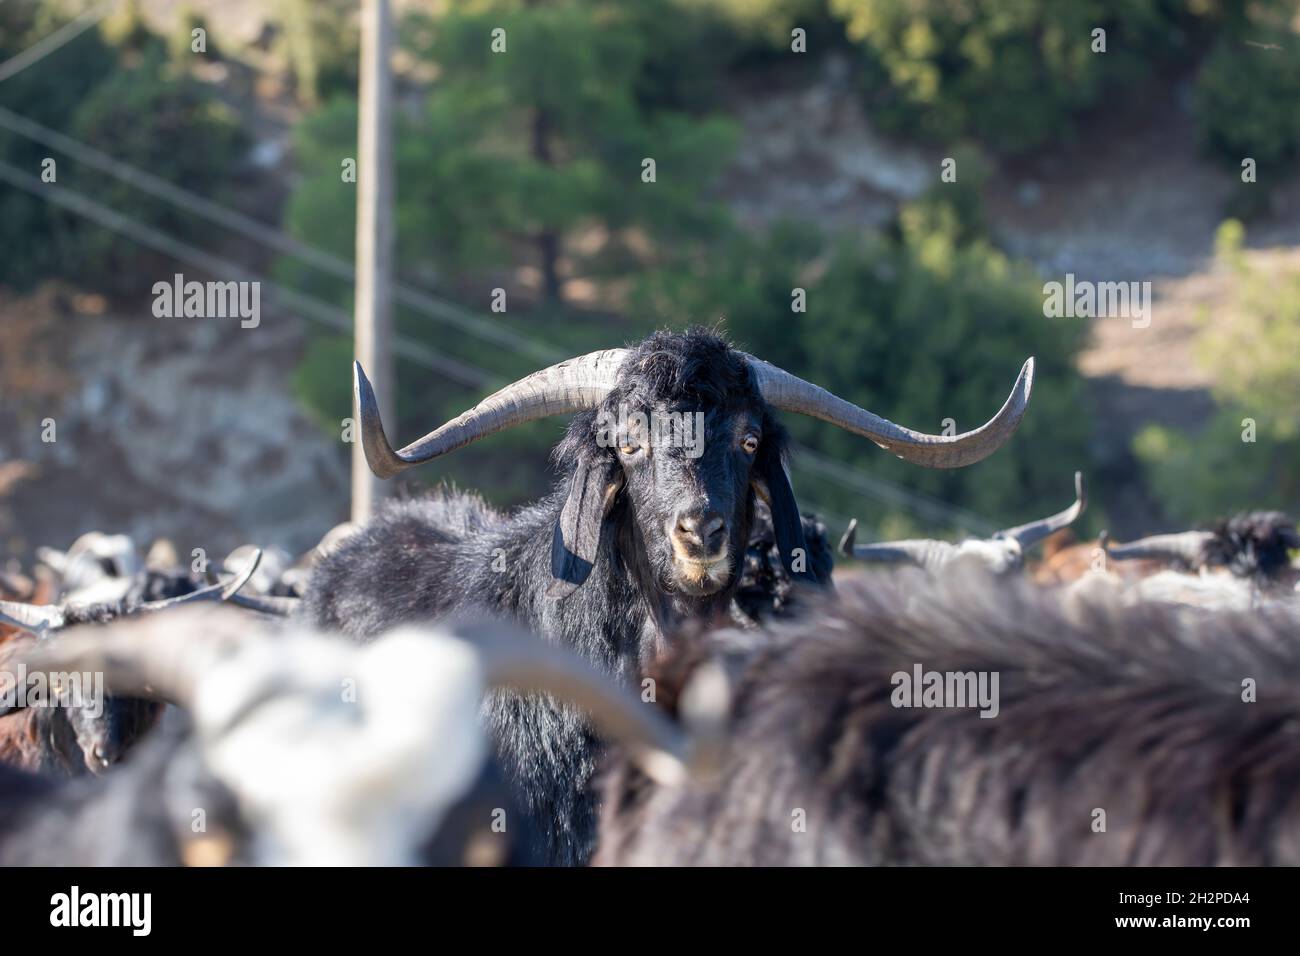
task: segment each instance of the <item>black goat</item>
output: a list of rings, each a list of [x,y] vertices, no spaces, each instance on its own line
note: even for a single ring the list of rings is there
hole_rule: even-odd
[[[0,601],[0,622],[30,632],[10,638],[0,646],[0,762],[31,771],[71,774],[100,773],[119,761],[157,723],[161,709],[155,701],[110,694],[87,673],[60,675],[60,687],[43,687],[38,701],[27,707],[27,690],[11,667],[40,643],[57,640],[56,634],[81,624],[106,624],[114,620],[153,613],[190,603],[232,600],[258,566],[261,554],[254,552],[243,571],[228,582],[198,588],[186,576],[140,572],[130,580],[128,596],[116,602],[87,605],[32,605]],[[169,593],[164,599],[141,601],[140,594]]]
[[[769,509],[760,499],[755,506],[751,531],[734,597],[734,620],[742,626],[755,626],[774,619],[786,618],[807,608],[810,602],[806,599],[812,592],[805,588],[799,588],[783,565]],[[807,550],[805,566],[822,588],[832,588],[834,556],[825,524],[813,515],[801,515],[803,535]]]
[[[817,417],[869,438],[904,459],[932,467],[959,467],[985,458],[1009,438],[1025,413],[1032,382],[1032,360],[1027,362],[1000,413],[978,430],[952,437],[919,434],[890,423],[782,370],[735,350],[716,334],[697,329],[678,334],[658,332],[632,348],[591,353],[529,375],[398,452],[387,443],[370,383],[357,365],[355,383],[364,450],[372,470],[384,479],[505,428],[550,415],[577,413],[553,456],[563,475],[559,487],[545,499],[506,518],[473,496],[444,490],[424,500],[391,505],[320,561],[309,583],[304,612],[315,625],[365,639],[400,623],[478,609],[502,615],[579,652],[604,672],[628,683],[685,621],[727,621],[757,497],[769,503],[782,562],[793,579],[812,582],[814,576],[794,563],[807,544],[784,464],[785,432],[775,415],[780,409]],[[581,715],[550,700],[507,694],[492,698],[488,715],[505,767],[546,839],[541,855],[557,863],[582,863],[593,848],[596,804],[587,787],[600,747]]]
[[[969,571],[932,579],[914,571],[840,583],[840,601],[824,614],[762,632],[719,632],[688,643],[659,668],[659,701],[670,708],[700,672],[730,674],[731,726],[719,773],[680,787],[663,787],[615,760],[607,778],[597,863],[644,865],[860,864],[873,865],[1300,865],[1300,737],[1300,617],[1292,610],[1197,613],[1166,604],[1125,602],[1105,593],[1072,603],[1063,593]]]
[[[1211,529],[1152,536],[1122,545],[1111,544],[1106,537],[1102,540],[1108,557],[1119,560],[1150,559],[1163,561],[1180,570],[1202,570],[1225,569],[1235,576],[1262,586],[1292,587],[1300,577],[1292,568],[1289,551],[1300,549],[1300,533],[1293,518],[1281,512],[1257,512],[1239,514],[1216,522]]]
[[[871,563],[911,563],[932,573],[945,572],[955,567],[957,562],[974,562],[997,574],[1009,574],[1023,570],[1026,551],[1056,532],[1070,526],[1085,510],[1087,501],[1081,472],[1074,475],[1076,499],[1069,507],[1049,517],[996,532],[990,539],[968,538],[956,544],[940,539],[917,539],[859,545],[855,544],[857,520],[852,521],[842,538],[839,547],[841,554]]]
[[[61,683],[43,690],[42,705],[10,710],[0,702],[0,763],[36,772],[74,775],[102,772],[114,764],[157,722],[160,707],[151,701],[105,695],[102,683],[97,687],[90,673],[63,676]],[[0,645],[0,670],[8,676],[17,659],[33,651],[37,639],[22,634]],[[18,689],[9,686],[7,676],[1,678],[7,694]]]
[[[616,688],[574,655],[491,624],[395,632],[365,646],[290,629],[226,609],[208,607],[118,622],[46,643],[26,661],[32,669],[102,671],[111,689],[128,694],[157,693],[189,714],[146,740],[118,770],[104,778],[56,781],[0,766],[0,865],[437,864],[533,863],[527,817],[515,810],[479,721],[484,689],[509,685],[554,694],[589,712],[611,738],[635,747],[650,772],[681,778],[690,768],[681,737],[656,711]]]
[[[246,555],[243,567],[224,583],[214,573],[205,584],[194,574],[181,570],[141,569],[122,579],[118,589],[123,596],[114,600],[80,603],[70,598],[58,604],[36,605],[0,600],[0,624],[29,631],[38,637],[80,624],[105,623],[123,616],[152,612],[195,601],[220,600],[273,616],[286,616],[298,607],[298,599],[254,596],[241,593],[260,566],[262,557],[261,549],[251,548]]]

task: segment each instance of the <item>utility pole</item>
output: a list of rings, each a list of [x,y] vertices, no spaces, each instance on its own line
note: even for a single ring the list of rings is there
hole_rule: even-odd
[[[392,141],[392,88],[390,65],[393,29],[389,0],[362,0],[357,175],[355,318],[354,354],[376,386],[382,418],[390,429],[396,424],[393,407],[396,385],[391,349],[394,224],[393,219],[394,171]],[[382,484],[368,469],[359,435],[359,410],[354,408],[354,441],[351,460],[352,480],[352,522],[367,521],[383,494]]]

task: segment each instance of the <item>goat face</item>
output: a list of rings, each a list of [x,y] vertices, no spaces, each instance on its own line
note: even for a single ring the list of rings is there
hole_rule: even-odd
[[[102,696],[96,705],[88,704],[67,709],[61,714],[90,773],[99,774],[121,761],[145,732],[156,723],[161,707],[158,703],[140,699]]]
[[[161,706],[148,700],[110,696],[105,693],[101,675],[84,672],[51,674],[48,719],[45,723],[55,760],[73,774],[82,773],[79,763],[92,774],[101,774],[122,760],[138,739],[156,722]]]
[[[589,569],[572,560],[586,553],[594,556],[602,522],[614,515],[620,518],[631,545],[624,551],[649,586],[664,594],[704,600],[734,588],[748,539],[756,495],[771,505],[781,556],[797,556],[795,549],[805,547],[799,514],[782,463],[786,435],[758,392],[743,357],[714,336],[653,336],[632,352],[621,371],[619,384],[595,410],[579,416],[557,450],[558,460],[576,463],[556,536],[557,553],[562,556],[556,578],[575,586]]]
[[[473,408],[397,451],[385,435],[375,392],[359,363],[354,363],[354,385],[366,461],[377,477],[388,478],[498,431],[551,415],[581,413],[556,451],[568,471],[568,490],[552,537],[550,598],[564,598],[587,580],[601,548],[602,530],[628,480],[637,484],[625,498],[656,505],[634,515],[640,541],[653,550],[636,555],[637,563],[671,565],[671,573],[640,584],[655,584],[711,600],[733,584],[753,505],[747,487],[771,505],[778,547],[789,574],[809,579],[800,519],[782,464],[782,434],[771,412],[784,410],[817,418],[872,440],[898,457],[928,467],[957,468],[979,461],[995,450],[1014,432],[1026,410],[1033,379],[1033,359],[1026,362],[1003,409],[981,428],[955,436],[926,435],[899,426],[764,361],[732,349],[721,336],[698,327],[681,333],[658,332],[631,348],[592,352],[537,371],[486,397]],[[642,449],[634,438],[637,427],[618,427],[620,411],[643,417],[649,436],[665,433],[651,421],[650,412],[686,415],[696,437],[718,446],[711,451],[697,444],[690,454],[647,455],[639,468],[633,465]],[[689,498],[667,505],[668,496],[685,491]],[[606,443],[597,442],[597,412]]]
[[[762,421],[751,412],[714,410],[708,414],[685,412],[703,424],[696,448],[638,433],[620,439],[617,457],[637,535],[657,583],[666,591],[701,597],[717,593],[735,580],[742,549],[736,545],[747,541],[751,512],[750,474],[762,439]]]

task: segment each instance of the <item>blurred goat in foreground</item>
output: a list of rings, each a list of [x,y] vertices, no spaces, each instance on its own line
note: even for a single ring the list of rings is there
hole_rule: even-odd
[[[597,863],[609,865],[1300,865],[1300,613],[1284,604],[1241,614],[1127,599],[1121,587],[1074,594],[970,571],[934,578],[912,571],[845,581],[834,604],[815,616],[760,632],[729,631],[702,636],[661,662],[657,677],[660,701],[671,713],[699,675],[726,675],[730,717],[718,774],[664,787],[624,761],[607,774]],[[975,683],[996,690],[991,709],[973,707]],[[923,673],[925,688],[910,686]]]
[[[525,817],[511,804],[479,719],[483,695],[494,688],[518,688],[553,694],[590,714],[595,726],[633,751],[649,774],[664,781],[684,773],[682,738],[657,711],[624,694],[572,654],[498,626],[421,628],[410,626],[363,646],[298,630],[273,631],[268,623],[227,608],[206,608],[157,614],[68,633],[27,657],[29,670],[102,672],[113,693],[168,699],[189,713],[189,721],[151,736],[121,767],[105,777],[60,781],[0,767],[0,865],[69,865],[290,864],[373,865],[535,862]]]

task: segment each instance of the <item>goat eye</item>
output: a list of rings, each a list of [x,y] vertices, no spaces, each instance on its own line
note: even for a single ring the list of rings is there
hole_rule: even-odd
[[[626,456],[631,456],[640,450],[640,446],[636,445],[624,445],[619,448],[620,453]]]
[[[741,443],[743,450],[748,454],[752,455],[757,451],[759,444],[759,438],[751,433],[745,435]]]

